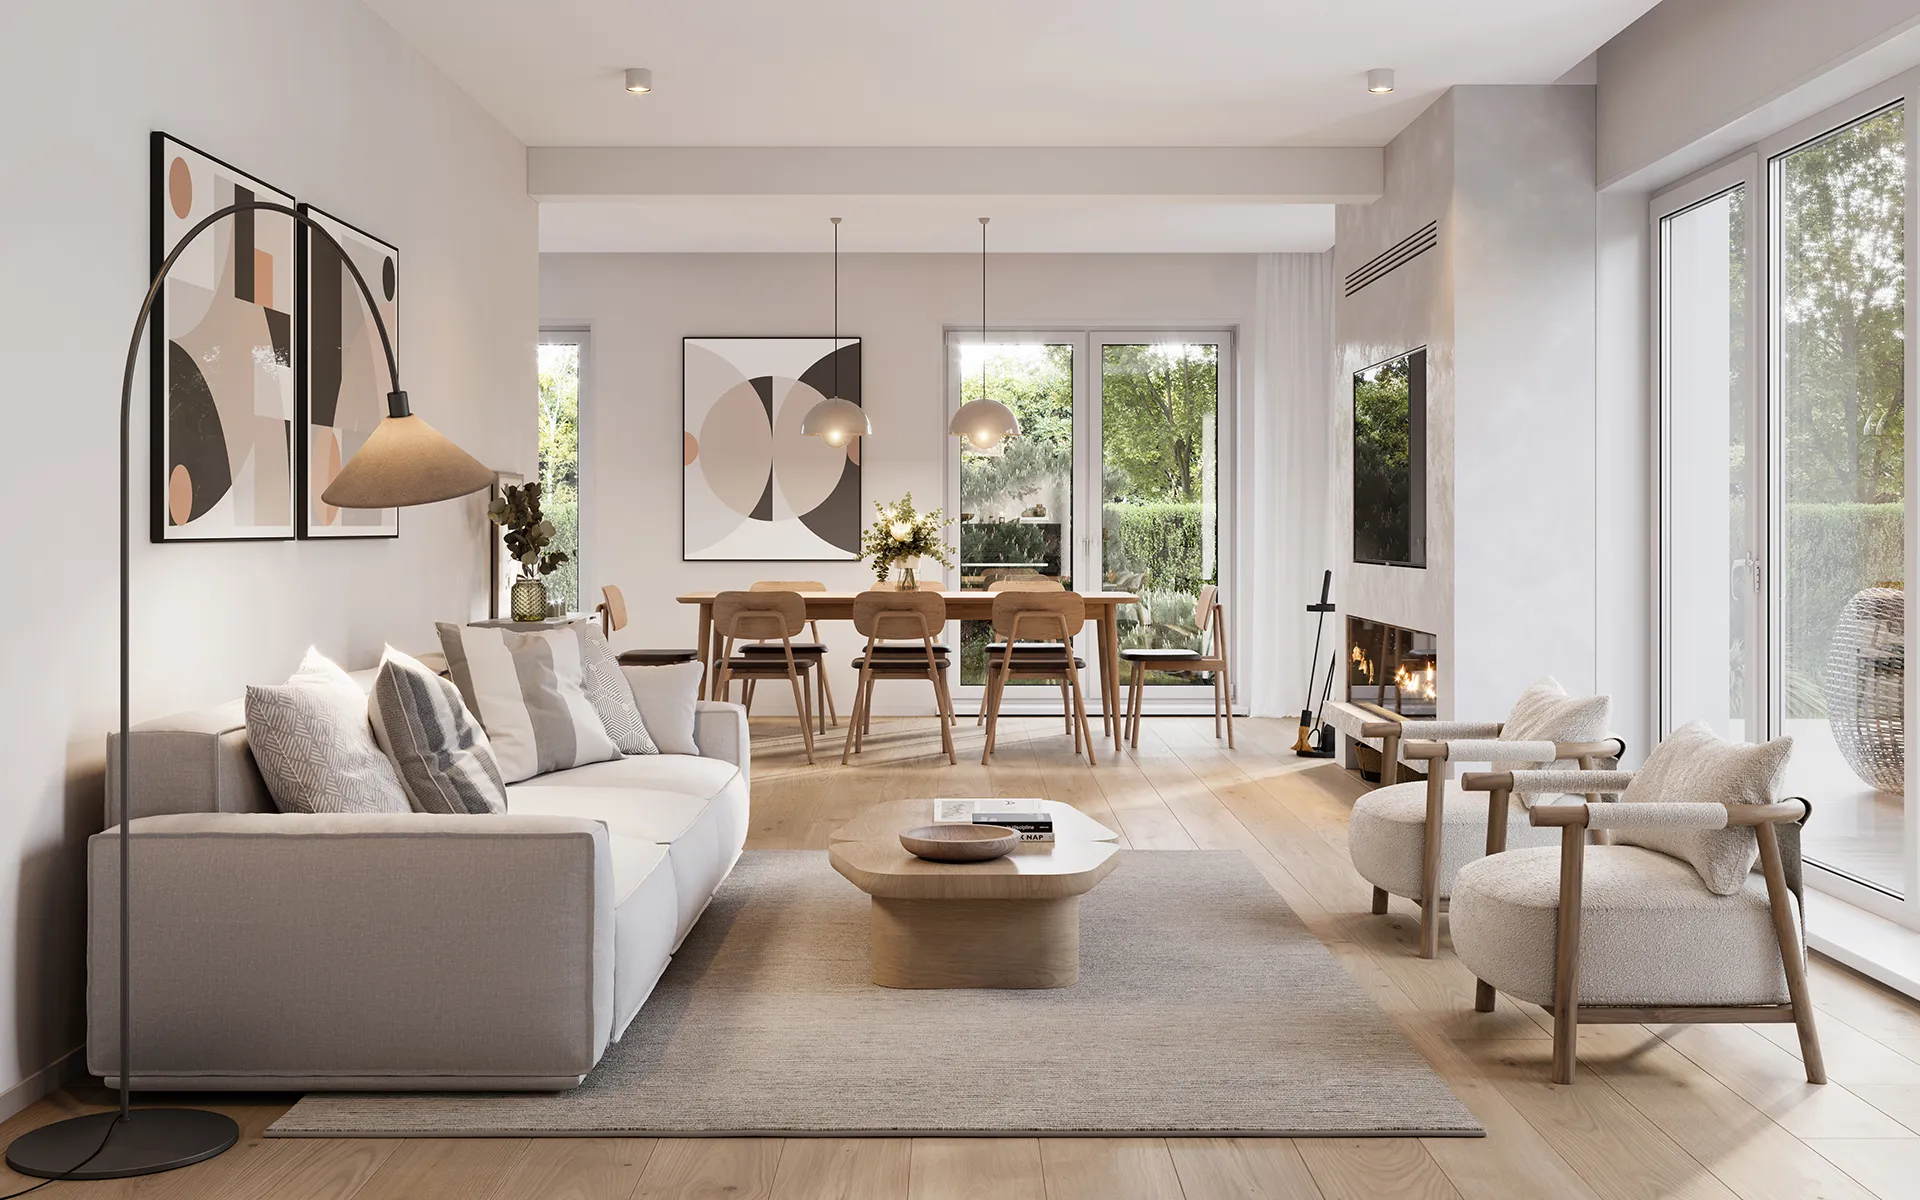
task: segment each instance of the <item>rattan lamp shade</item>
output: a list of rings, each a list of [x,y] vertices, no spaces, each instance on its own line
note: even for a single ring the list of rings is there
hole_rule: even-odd
[[[410,415],[384,418],[365,442],[321,495],[325,503],[343,508],[374,509],[420,505],[459,497],[491,486],[495,474],[417,416]]]

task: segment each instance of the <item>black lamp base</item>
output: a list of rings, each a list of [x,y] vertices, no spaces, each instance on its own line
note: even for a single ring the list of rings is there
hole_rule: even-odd
[[[72,1118],[37,1128],[16,1139],[7,1149],[6,1164],[17,1173],[36,1177],[81,1180],[99,1180],[148,1175],[179,1168],[217,1156],[238,1142],[238,1125],[230,1118],[214,1112],[176,1108],[134,1109],[123,1122],[117,1110]]]

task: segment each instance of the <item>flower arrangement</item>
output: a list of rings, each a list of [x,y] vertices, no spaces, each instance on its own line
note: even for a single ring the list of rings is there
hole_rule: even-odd
[[[520,485],[507,485],[488,507],[488,518],[505,529],[504,542],[508,552],[519,565],[522,579],[533,580],[551,574],[569,559],[564,551],[546,551],[555,536],[555,525],[543,516],[540,500],[541,485],[536,481]]]
[[[950,568],[954,565],[942,535],[944,528],[952,522],[944,518],[943,510],[936,509],[924,514],[915,510],[910,492],[894,505],[875,502],[878,519],[864,532],[860,557],[871,562],[877,580],[884,581],[895,562],[910,563],[921,558],[930,558]],[[908,567],[907,578],[911,580],[912,568]]]

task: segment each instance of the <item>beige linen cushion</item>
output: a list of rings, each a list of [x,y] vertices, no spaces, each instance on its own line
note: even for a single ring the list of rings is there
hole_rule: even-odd
[[[1497,737],[1504,741],[1592,742],[1607,738],[1610,721],[1610,697],[1605,695],[1582,697],[1570,696],[1556,679],[1550,676],[1541,679],[1522,692]],[[1562,760],[1548,768],[1546,764],[1524,762],[1492,763],[1495,772],[1542,769],[1576,769],[1577,762]]]
[[[698,661],[660,666],[625,666],[621,668],[651,739],[661,754],[699,755],[700,750],[696,737],[697,692],[705,669]]]
[[[478,719],[489,738],[498,769],[506,783],[619,757],[620,752],[587,692],[582,642],[570,628],[521,632],[493,626],[465,626],[439,622],[436,627],[456,686],[468,710]]]
[[[1620,803],[1679,802],[1734,804],[1765,804],[1774,801],[1792,749],[1792,737],[1782,736],[1762,745],[1731,742],[1717,737],[1704,722],[1695,721],[1670,734],[1652,753],[1621,796]],[[1717,895],[1731,895],[1740,890],[1757,860],[1757,840],[1752,828],[1713,829],[1618,829],[1615,842],[1648,848],[1691,863],[1708,889]]]

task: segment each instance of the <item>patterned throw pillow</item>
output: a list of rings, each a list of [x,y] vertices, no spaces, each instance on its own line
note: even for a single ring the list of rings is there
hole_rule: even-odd
[[[543,774],[619,757],[620,753],[585,690],[585,671],[580,638],[569,628],[520,632],[495,626],[465,626],[443,623],[436,625],[456,685],[467,707],[485,728],[504,782],[513,783]]]
[[[649,733],[630,686],[622,673],[618,662],[597,626],[589,622],[576,622],[571,627],[579,638],[583,663],[585,689],[606,730],[622,754],[657,755],[661,751]]]
[[[244,698],[245,719],[251,751],[278,809],[288,813],[362,813],[410,811],[408,802],[391,765],[375,741],[369,724],[367,698],[343,670],[310,647],[298,671],[284,685],[248,686]]]
[[[1728,741],[1717,737],[1705,723],[1697,720],[1673,732],[1653,750],[1620,797],[1619,803],[1678,802],[1737,804],[1771,804],[1779,790],[1792,747],[1792,737],[1783,736],[1761,745]],[[1711,892],[1728,896],[1740,890],[1758,857],[1757,836],[1751,827],[1725,829],[1641,828],[1617,830],[1615,841],[1654,850],[1692,863]]]
[[[1595,742],[1607,738],[1610,721],[1610,696],[1572,697],[1554,677],[1545,677],[1529,687],[1517,700],[1498,736],[1501,741]],[[1492,763],[1494,772],[1546,769],[1546,763]],[[1578,769],[1578,762],[1562,760],[1549,769]]]
[[[472,717],[454,686],[414,659],[387,646],[368,703],[375,739],[394,765],[402,788],[415,811],[448,814],[502,813],[506,810],[506,789],[484,731]]]

